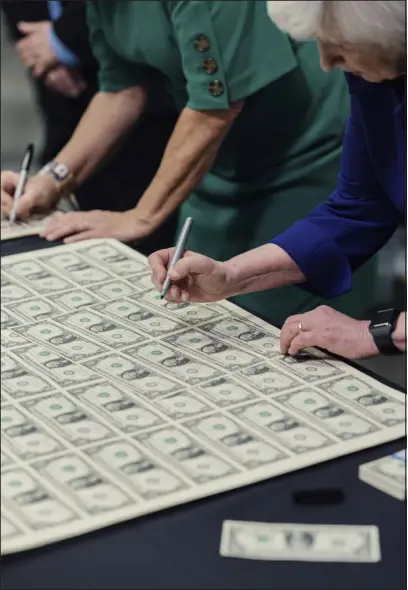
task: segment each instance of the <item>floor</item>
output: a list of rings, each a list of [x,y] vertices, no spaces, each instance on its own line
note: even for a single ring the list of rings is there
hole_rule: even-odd
[[[1,35],[1,153],[0,157],[1,169],[18,169],[26,144],[33,142],[39,145],[41,141],[41,127],[31,90],[28,80],[13,49],[8,42],[2,30]],[[362,362],[363,366],[375,371],[380,375],[390,379],[405,387],[406,381],[406,355],[402,357],[388,358],[379,358]],[[398,263],[401,273],[405,270],[404,255],[401,256],[400,238],[398,237],[384,254],[385,259],[380,271],[381,280],[379,282],[382,292],[390,293],[389,289],[384,287],[390,266],[389,260],[396,260],[396,252],[399,252]]]

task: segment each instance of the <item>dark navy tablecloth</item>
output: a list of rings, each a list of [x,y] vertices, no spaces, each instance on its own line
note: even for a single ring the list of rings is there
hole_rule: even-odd
[[[84,536],[29,552],[3,557],[1,563],[1,588],[5,590],[24,589],[62,589],[66,590],[95,589],[192,589],[345,590],[401,590],[407,587],[406,503],[397,500],[358,480],[358,465],[399,450],[406,445],[405,439],[397,441],[299,471],[251,486],[141,518]],[[382,558],[378,564],[352,564],[252,561],[221,558],[218,553],[222,523],[225,519],[249,520],[271,522],[378,525],[380,531]],[[301,506],[293,503],[292,492],[307,488],[328,487],[339,487],[345,494],[345,502],[332,506]],[[44,241],[36,237],[2,243],[2,256],[48,246]]]

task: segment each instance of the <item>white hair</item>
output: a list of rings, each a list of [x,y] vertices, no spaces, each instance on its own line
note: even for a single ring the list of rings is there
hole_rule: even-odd
[[[295,39],[303,40],[313,38],[340,43],[371,44],[387,47],[405,48],[406,38],[406,0],[398,0],[278,0],[267,2],[269,16],[280,29]]]

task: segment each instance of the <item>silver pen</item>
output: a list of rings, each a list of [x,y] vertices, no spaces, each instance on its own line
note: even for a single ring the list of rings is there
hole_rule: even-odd
[[[13,205],[9,218],[11,223],[15,223],[16,213],[16,206],[18,201],[24,192],[33,159],[34,153],[34,144],[29,144],[24,155],[21,166],[19,179],[17,185],[16,189],[14,194]]]
[[[171,267],[173,267],[179,260],[184,252],[193,221],[192,217],[188,217],[185,222],[181,231],[180,235],[176,244],[174,252],[169,264],[167,271],[166,277],[162,287],[161,296],[161,300],[165,297],[171,284],[168,273]]]

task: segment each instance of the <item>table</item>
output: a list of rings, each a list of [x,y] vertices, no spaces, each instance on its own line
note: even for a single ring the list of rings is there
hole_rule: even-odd
[[[29,552],[3,557],[1,565],[1,589],[40,589],[76,590],[88,589],[192,589],[345,590],[399,590],[407,587],[407,559],[406,505],[358,480],[358,465],[402,449],[406,444],[405,439],[400,440],[244,488],[157,513],[84,536]],[[377,564],[265,562],[221,558],[218,552],[222,522],[226,519],[303,523],[377,525],[380,529],[382,560]],[[342,488],[346,498],[342,504],[331,506],[301,506],[293,503],[292,492],[306,488],[327,486]],[[55,245],[34,237],[2,243],[1,249],[2,256]]]

